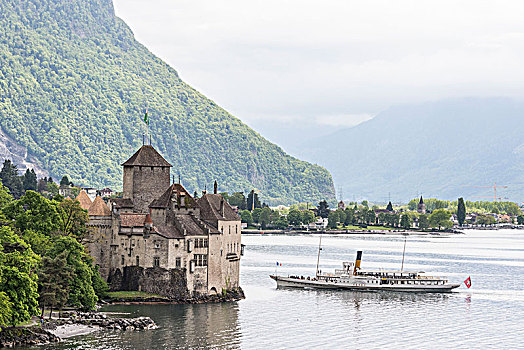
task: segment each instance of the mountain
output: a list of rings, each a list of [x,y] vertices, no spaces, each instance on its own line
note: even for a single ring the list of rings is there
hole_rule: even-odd
[[[341,188],[346,199],[368,199],[383,202],[391,195],[391,200],[405,202],[420,195],[445,199],[455,199],[460,196],[474,200],[478,197],[494,197],[494,189],[467,186],[492,186],[495,182],[509,188],[499,188],[498,195],[517,201],[524,201],[524,138],[524,102],[501,98],[463,98],[446,100],[416,105],[405,105],[393,107],[379,114],[375,118],[351,128],[341,130],[327,136],[307,142],[301,147],[300,156],[324,166],[332,172],[337,188]]]
[[[287,203],[299,201],[315,202],[321,199],[334,199],[334,188],[330,174],[323,168],[291,157],[181,80],[176,71],[137,42],[128,26],[115,15],[112,0],[30,0],[22,1],[0,0],[0,121],[1,141],[9,140],[11,147],[4,142],[0,147],[5,157],[14,154],[28,165],[32,164],[55,177],[66,175],[76,184],[98,187],[107,186],[121,188],[122,175],[120,165],[140,147],[147,129],[142,120],[147,107],[150,118],[150,129],[153,145],[173,166],[174,176],[180,175],[183,183],[190,191],[200,189],[218,179],[220,191],[246,191],[257,187],[262,198],[271,203]]]

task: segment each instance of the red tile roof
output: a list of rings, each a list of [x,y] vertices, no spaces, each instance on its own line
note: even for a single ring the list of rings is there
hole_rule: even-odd
[[[94,201],[91,205],[88,210],[88,215],[93,216],[111,216],[111,212],[110,210],[104,201],[100,196],[97,196]]]
[[[91,200],[85,191],[86,190],[81,190],[75,200],[79,201],[81,208],[85,210],[88,210],[92,204],[92,202]]]

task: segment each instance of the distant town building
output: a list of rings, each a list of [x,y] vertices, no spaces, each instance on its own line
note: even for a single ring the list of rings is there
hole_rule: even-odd
[[[61,185],[59,188],[59,194],[64,197],[72,197],[73,195],[73,187],[69,185]]]
[[[144,145],[128,160],[123,164],[123,198],[109,199],[108,206],[99,195],[88,208],[90,233],[87,245],[90,252],[99,266],[101,275],[107,280],[113,290],[138,290],[183,299],[201,295],[211,295],[239,287],[239,268],[242,251],[241,240],[241,222],[239,217],[221,195],[204,193],[201,198],[194,199],[180,183],[170,183],[170,165],[151,145]],[[86,193],[81,192],[78,198],[82,205],[87,206]]]
[[[88,187],[87,188],[83,188],[87,195],[91,200],[92,201],[94,201],[97,195],[97,190],[96,188]]]
[[[422,196],[421,195],[417,208],[417,212],[421,214],[425,214],[426,212],[426,206],[423,200]]]
[[[346,208],[346,207],[345,203],[341,200],[338,204],[338,209],[340,209],[345,210]]]
[[[104,198],[109,198],[114,195],[114,191],[107,187],[99,191],[101,197]]]

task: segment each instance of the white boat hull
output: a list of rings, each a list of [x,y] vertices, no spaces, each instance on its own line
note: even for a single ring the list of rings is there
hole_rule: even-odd
[[[459,284],[424,285],[403,285],[377,284],[373,285],[360,283],[351,283],[331,282],[319,280],[312,280],[293,278],[280,276],[270,275],[271,278],[276,281],[277,287],[290,288],[315,289],[339,289],[365,291],[384,291],[407,292],[414,292],[425,293],[429,292],[444,293],[450,292],[454,289],[459,287]]]

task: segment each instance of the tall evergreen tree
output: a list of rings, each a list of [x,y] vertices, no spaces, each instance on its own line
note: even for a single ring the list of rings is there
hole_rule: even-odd
[[[73,279],[73,268],[67,264],[68,251],[63,251],[54,258],[49,257],[47,256],[43,257],[41,268],[39,272],[40,292],[40,305],[42,309],[42,315],[44,312],[46,307],[50,307],[51,311],[55,309],[61,310],[66,303],[69,297],[69,293],[70,285]]]
[[[464,224],[466,216],[466,208],[463,197],[458,199],[457,217],[458,221],[461,226]]]
[[[60,186],[69,186],[73,184],[69,181],[69,180],[67,176],[63,176],[60,182]]]
[[[18,174],[18,170],[15,164],[12,163],[11,160],[6,159],[3,164],[3,166],[0,172],[0,179],[4,185],[9,189],[11,194],[16,198],[20,198],[23,193],[23,188],[20,176]]]
[[[393,211],[394,210],[392,204],[390,200],[386,208],[386,210],[391,211]]]
[[[326,200],[324,200],[319,202],[318,211],[318,216],[322,217],[323,218],[328,218],[330,212],[329,207],[329,206]]]
[[[30,169],[27,169],[24,175],[22,180],[23,188],[24,192],[28,190],[35,191],[37,190],[37,178],[36,174],[33,169],[29,170]]]

